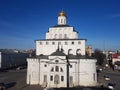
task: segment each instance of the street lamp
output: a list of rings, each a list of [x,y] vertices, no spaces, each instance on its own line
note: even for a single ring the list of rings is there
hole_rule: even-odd
[[[71,65],[68,59],[68,55],[66,55],[67,65],[67,88],[69,88],[69,65],[71,68]]]

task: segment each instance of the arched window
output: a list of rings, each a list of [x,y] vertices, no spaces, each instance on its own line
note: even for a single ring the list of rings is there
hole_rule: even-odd
[[[58,72],[59,72],[59,66],[55,66],[55,71]]]
[[[64,69],[60,68],[60,71],[63,72],[63,70]]]
[[[76,51],[76,55],[81,55],[81,49],[77,49]]]
[[[58,71],[63,72],[63,68],[58,66],[53,67],[51,68],[51,72],[60,72]]]
[[[51,72],[55,71],[54,70],[54,68],[52,66]]]
[[[68,54],[73,54],[73,53],[72,49],[69,49],[68,52]]]

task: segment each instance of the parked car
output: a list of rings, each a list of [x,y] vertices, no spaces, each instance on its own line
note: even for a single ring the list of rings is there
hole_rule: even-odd
[[[107,76],[104,76],[104,79],[108,81],[109,80],[111,79]]]
[[[0,83],[0,90],[5,90],[6,88],[4,83]]]
[[[19,67],[16,68],[16,70],[21,70],[23,68],[19,66]]]
[[[108,85],[107,85],[109,89],[113,90],[115,86],[115,83],[108,83]]]

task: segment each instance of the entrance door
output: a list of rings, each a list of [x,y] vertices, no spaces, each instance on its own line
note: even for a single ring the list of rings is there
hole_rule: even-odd
[[[58,81],[60,81],[59,76],[60,75],[55,75],[54,79],[54,83],[56,86],[57,88],[57,86],[60,82]]]

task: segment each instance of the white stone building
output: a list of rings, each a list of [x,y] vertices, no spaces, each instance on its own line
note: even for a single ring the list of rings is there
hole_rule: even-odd
[[[94,59],[86,57],[85,52],[85,45],[86,39],[80,39],[78,38],[78,34],[73,27],[66,24],[67,20],[67,16],[66,15],[63,11],[59,13],[58,18],[58,25],[54,26],[49,28],[49,30],[46,34],[46,39],[42,40],[36,40],[36,56],[34,57],[28,58],[27,61],[28,66],[27,67],[27,84],[31,84],[30,85],[34,84],[38,84],[43,86],[44,87],[67,87],[67,81],[69,81],[69,85],[70,87],[82,85],[80,86],[95,86],[97,83],[96,64],[96,59]],[[69,70],[67,66],[67,65],[69,65]]]

